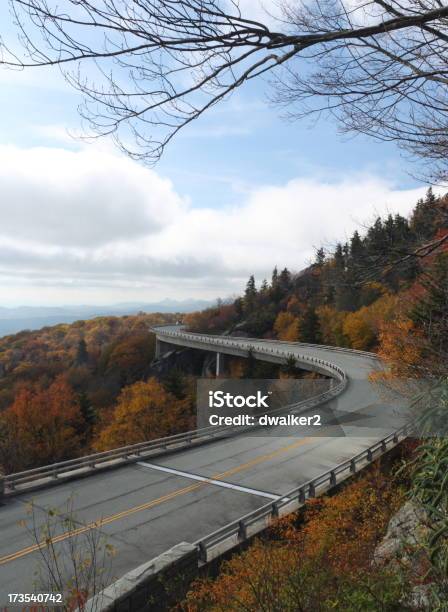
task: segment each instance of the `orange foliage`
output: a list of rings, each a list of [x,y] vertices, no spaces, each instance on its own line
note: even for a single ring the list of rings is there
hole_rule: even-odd
[[[380,347],[378,353],[380,356],[389,367],[389,374],[394,377],[406,377],[410,375],[415,376],[422,361],[422,349],[423,341],[420,331],[416,329],[412,321],[406,318],[402,319],[398,318],[390,322],[383,322],[380,328]]]
[[[220,304],[215,307],[211,307],[204,310],[191,313],[184,315],[183,320],[190,330],[193,331],[208,333],[217,333],[225,330],[232,326],[237,320],[237,314],[234,304]]]
[[[371,554],[377,542],[384,532],[391,516],[402,503],[402,495],[395,485],[375,467],[366,476],[345,488],[341,493],[334,496],[312,500],[307,503],[304,526],[296,526],[294,517],[280,520],[273,529],[274,541],[256,542],[247,550],[223,564],[219,577],[215,581],[207,579],[196,581],[181,608],[190,612],[198,612],[206,610],[221,612],[263,609],[267,610],[296,609],[311,610],[319,590],[319,601],[332,593],[336,578],[360,575],[360,571],[371,572]]]
[[[191,399],[180,400],[170,393],[154,378],[150,378],[147,382],[139,382],[124,387],[120,394],[109,424],[102,429],[94,446],[100,451],[153,439],[184,431],[192,424]]]
[[[350,347],[359,350],[370,350],[377,345],[380,329],[384,322],[392,320],[396,314],[397,302],[397,297],[392,295],[385,295],[368,306],[362,307],[357,311],[348,314],[345,319],[343,325],[343,333],[349,339]]]
[[[18,392],[13,403],[1,416],[0,427],[4,433],[0,438],[0,460],[7,472],[20,470],[63,460],[73,456],[79,451],[81,443],[79,433],[83,424],[79,402],[71,387],[61,375],[47,389],[38,386],[24,387]]]
[[[152,350],[153,339],[148,329],[150,325],[175,322],[177,315],[141,313],[135,316],[113,317],[100,317],[90,320],[47,327],[37,331],[26,331],[13,335],[0,338],[0,411],[11,404],[18,389],[25,382],[31,382],[43,385],[48,384],[62,373],[70,375],[70,367],[85,365],[91,368],[89,390],[96,394],[102,386],[103,369],[96,367],[104,362],[104,356],[114,344],[116,348],[114,358],[118,368],[133,360],[132,368],[127,370],[131,376],[136,369],[132,369],[136,362],[129,349],[140,348],[140,364],[145,361],[149,363],[152,357],[143,347],[146,338],[147,347]],[[77,363],[77,355],[81,341],[84,341],[88,357],[84,364]],[[108,372],[109,379],[106,384],[112,389],[116,386],[111,381],[112,372]],[[114,393],[109,393],[108,404],[115,399]],[[118,388],[124,382],[118,380]],[[122,347],[116,346],[122,342]],[[134,343],[131,348],[128,343]]]
[[[274,325],[274,330],[278,338],[278,339],[286,341],[297,341],[299,338],[299,319],[290,312],[280,312],[277,316]]]

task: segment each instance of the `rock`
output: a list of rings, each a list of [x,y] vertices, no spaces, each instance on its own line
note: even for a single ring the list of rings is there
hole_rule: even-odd
[[[386,535],[376,548],[373,557],[373,563],[379,565],[387,567],[398,572],[404,572],[408,579],[415,584],[402,602],[407,609],[420,610],[431,610],[430,598],[431,584],[418,584],[428,569],[428,556],[424,545],[428,534],[427,515],[423,508],[408,500],[390,520]]]
[[[431,584],[421,584],[423,585],[414,586],[405,603],[413,609],[420,610],[431,610],[431,598],[430,594]]]
[[[405,562],[407,566],[412,555],[416,554],[420,556],[423,543],[428,532],[426,524],[427,518],[425,511],[412,501],[408,501],[402,507],[390,520],[386,535],[381,542],[376,548],[374,554],[374,563],[382,565],[390,562],[397,561]]]

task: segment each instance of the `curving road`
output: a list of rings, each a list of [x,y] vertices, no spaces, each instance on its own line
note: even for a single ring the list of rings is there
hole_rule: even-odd
[[[197,334],[188,338],[182,329],[171,326],[154,330],[159,340],[171,344],[230,354],[246,354],[251,348],[258,358],[273,361],[283,361],[292,353],[305,368],[320,369],[316,361],[320,359],[333,363],[346,373],[348,381],[346,388],[332,403],[332,407],[345,415],[354,415],[355,419],[345,418],[343,426],[323,428],[317,437],[299,428],[291,430],[290,436],[280,435],[275,427],[265,429],[257,436],[237,435],[160,457],[153,461],[143,461],[32,493],[23,493],[7,499],[0,509],[0,605],[8,605],[7,593],[38,592],[33,574],[38,564],[39,552],[20,521],[27,518],[27,506],[33,499],[37,523],[49,507],[62,507],[71,496],[80,532],[87,533],[98,520],[102,520],[101,531],[117,551],[109,581],[122,575],[181,541],[193,542],[358,453],[402,424],[402,420],[368,380],[368,374],[380,364],[372,355],[316,346],[241,338],[213,338]],[[63,532],[56,547],[62,547],[71,536]],[[371,414],[385,417],[380,427]],[[355,420],[362,414],[367,416],[359,422]]]

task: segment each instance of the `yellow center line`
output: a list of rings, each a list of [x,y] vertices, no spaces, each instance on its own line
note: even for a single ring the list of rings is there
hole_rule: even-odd
[[[206,486],[212,486],[210,482],[199,482],[174,491],[158,498],[98,520],[90,523],[77,529],[70,530],[52,538],[51,541],[45,540],[0,558],[0,566],[20,558],[46,547],[51,543],[57,543],[111,523],[139,512],[144,511],[168,501],[174,498],[194,491]],[[245,463],[209,477],[214,480],[219,480],[259,464],[298,447],[308,442],[313,438],[304,438],[264,455],[259,456]]]

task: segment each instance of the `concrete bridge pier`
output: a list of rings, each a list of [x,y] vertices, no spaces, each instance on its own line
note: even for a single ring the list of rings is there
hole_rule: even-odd
[[[218,377],[220,376],[222,372],[222,368],[223,364],[222,365],[223,356],[222,354],[218,352],[216,355],[216,377]]]
[[[178,348],[176,345],[173,345],[166,342],[162,341],[157,338],[156,337],[155,355],[155,359],[158,360],[162,358],[165,354]]]

